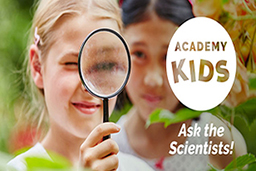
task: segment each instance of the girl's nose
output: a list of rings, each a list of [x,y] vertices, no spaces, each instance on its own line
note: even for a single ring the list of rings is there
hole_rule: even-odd
[[[144,81],[145,85],[153,87],[158,87],[156,86],[161,87],[163,84],[163,76],[161,72],[162,71],[151,70],[149,73],[148,71],[145,77],[144,76]]]

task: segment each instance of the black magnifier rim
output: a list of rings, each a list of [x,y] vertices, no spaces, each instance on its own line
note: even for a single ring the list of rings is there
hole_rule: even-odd
[[[102,98],[108,98],[108,99],[113,97],[119,94],[124,88],[128,81],[130,75],[131,65],[131,60],[128,46],[125,41],[123,37],[117,32],[109,28],[101,28],[93,30],[91,33],[89,33],[83,42],[80,48],[79,54],[78,57],[78,65],[79,75],[83,85],[87,90],[88,92],[97,97]],[[82,69],[80,63],[81,63],[82,53],[84,47],[86,43],[89,39],[90,37],[99,32],[103,31],[108,32],[109,32],[115,35],[120,39],[124,46],[127,54],[128,62],[128,67],[127,74],[125,80],[120,88],[114,93],[107,96],[96,94],[98,93],[95,93],[89,88],[84,80],[84,77],[82,73]]]

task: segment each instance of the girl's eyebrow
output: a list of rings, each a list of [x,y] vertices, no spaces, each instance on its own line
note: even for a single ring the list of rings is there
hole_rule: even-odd
[[[73,51],[69,51],[67,52],[63,52],[65,53],[61,54],[61,58],[68,56],[71,56],[78,57],[78,54],[80,53]]]
[[[132,42],[131,46],[132,45],[133,46],[142,46],[147,47],[147,44],[143,42],[138,41]]]

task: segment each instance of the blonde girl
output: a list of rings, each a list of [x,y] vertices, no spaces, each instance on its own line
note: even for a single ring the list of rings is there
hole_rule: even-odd
[[[119,132],[120,128],[113,123],[101,123],[102,119],[102,100],[92,96],[86,91],[82,85],[79,77],[77,65],[79,49],[84,39],[89,33],[95,29],[103,27],[110,28],[120,33],[122,29],[122,24],[119,14],[119,10],[116,0],[42,0],[38,2],[32,25],[29,52],[29,58],[26,59],[27,71],[28,77],[31,78],[29,83],[32,94],[32,102],[28,114],[34,114],[32,118],[36,118],[41,122],[46,119],[49,121],[49,128],[44,138],[28,151],[18,156],[8,163],[18,170],[26,170],[25,157],[39,156],[51,159],[46,150],[53,151],[67,158],[73,165],[77,165],[94,170],[138,170],[147,168],[147,166],[133,157],[118,153],[118,145],[111,139],[102,142],[103,136],[110,134]],[[112,111],[115,103],[115,97],[109,101],[110,111]]]

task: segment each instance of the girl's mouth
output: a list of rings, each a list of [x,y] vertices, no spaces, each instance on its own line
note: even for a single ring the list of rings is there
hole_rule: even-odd
[[[72,103],[74,107],[84,114],[90,115],[94,113],[99,109],[101,105],[96,103],[90,102],[74,102],[76,103]]]
[[[162,96],[155,95],[149,94],[145,94],[142,96],[145,101],[149,104],[154,106],[161,102],[162,98]]]

